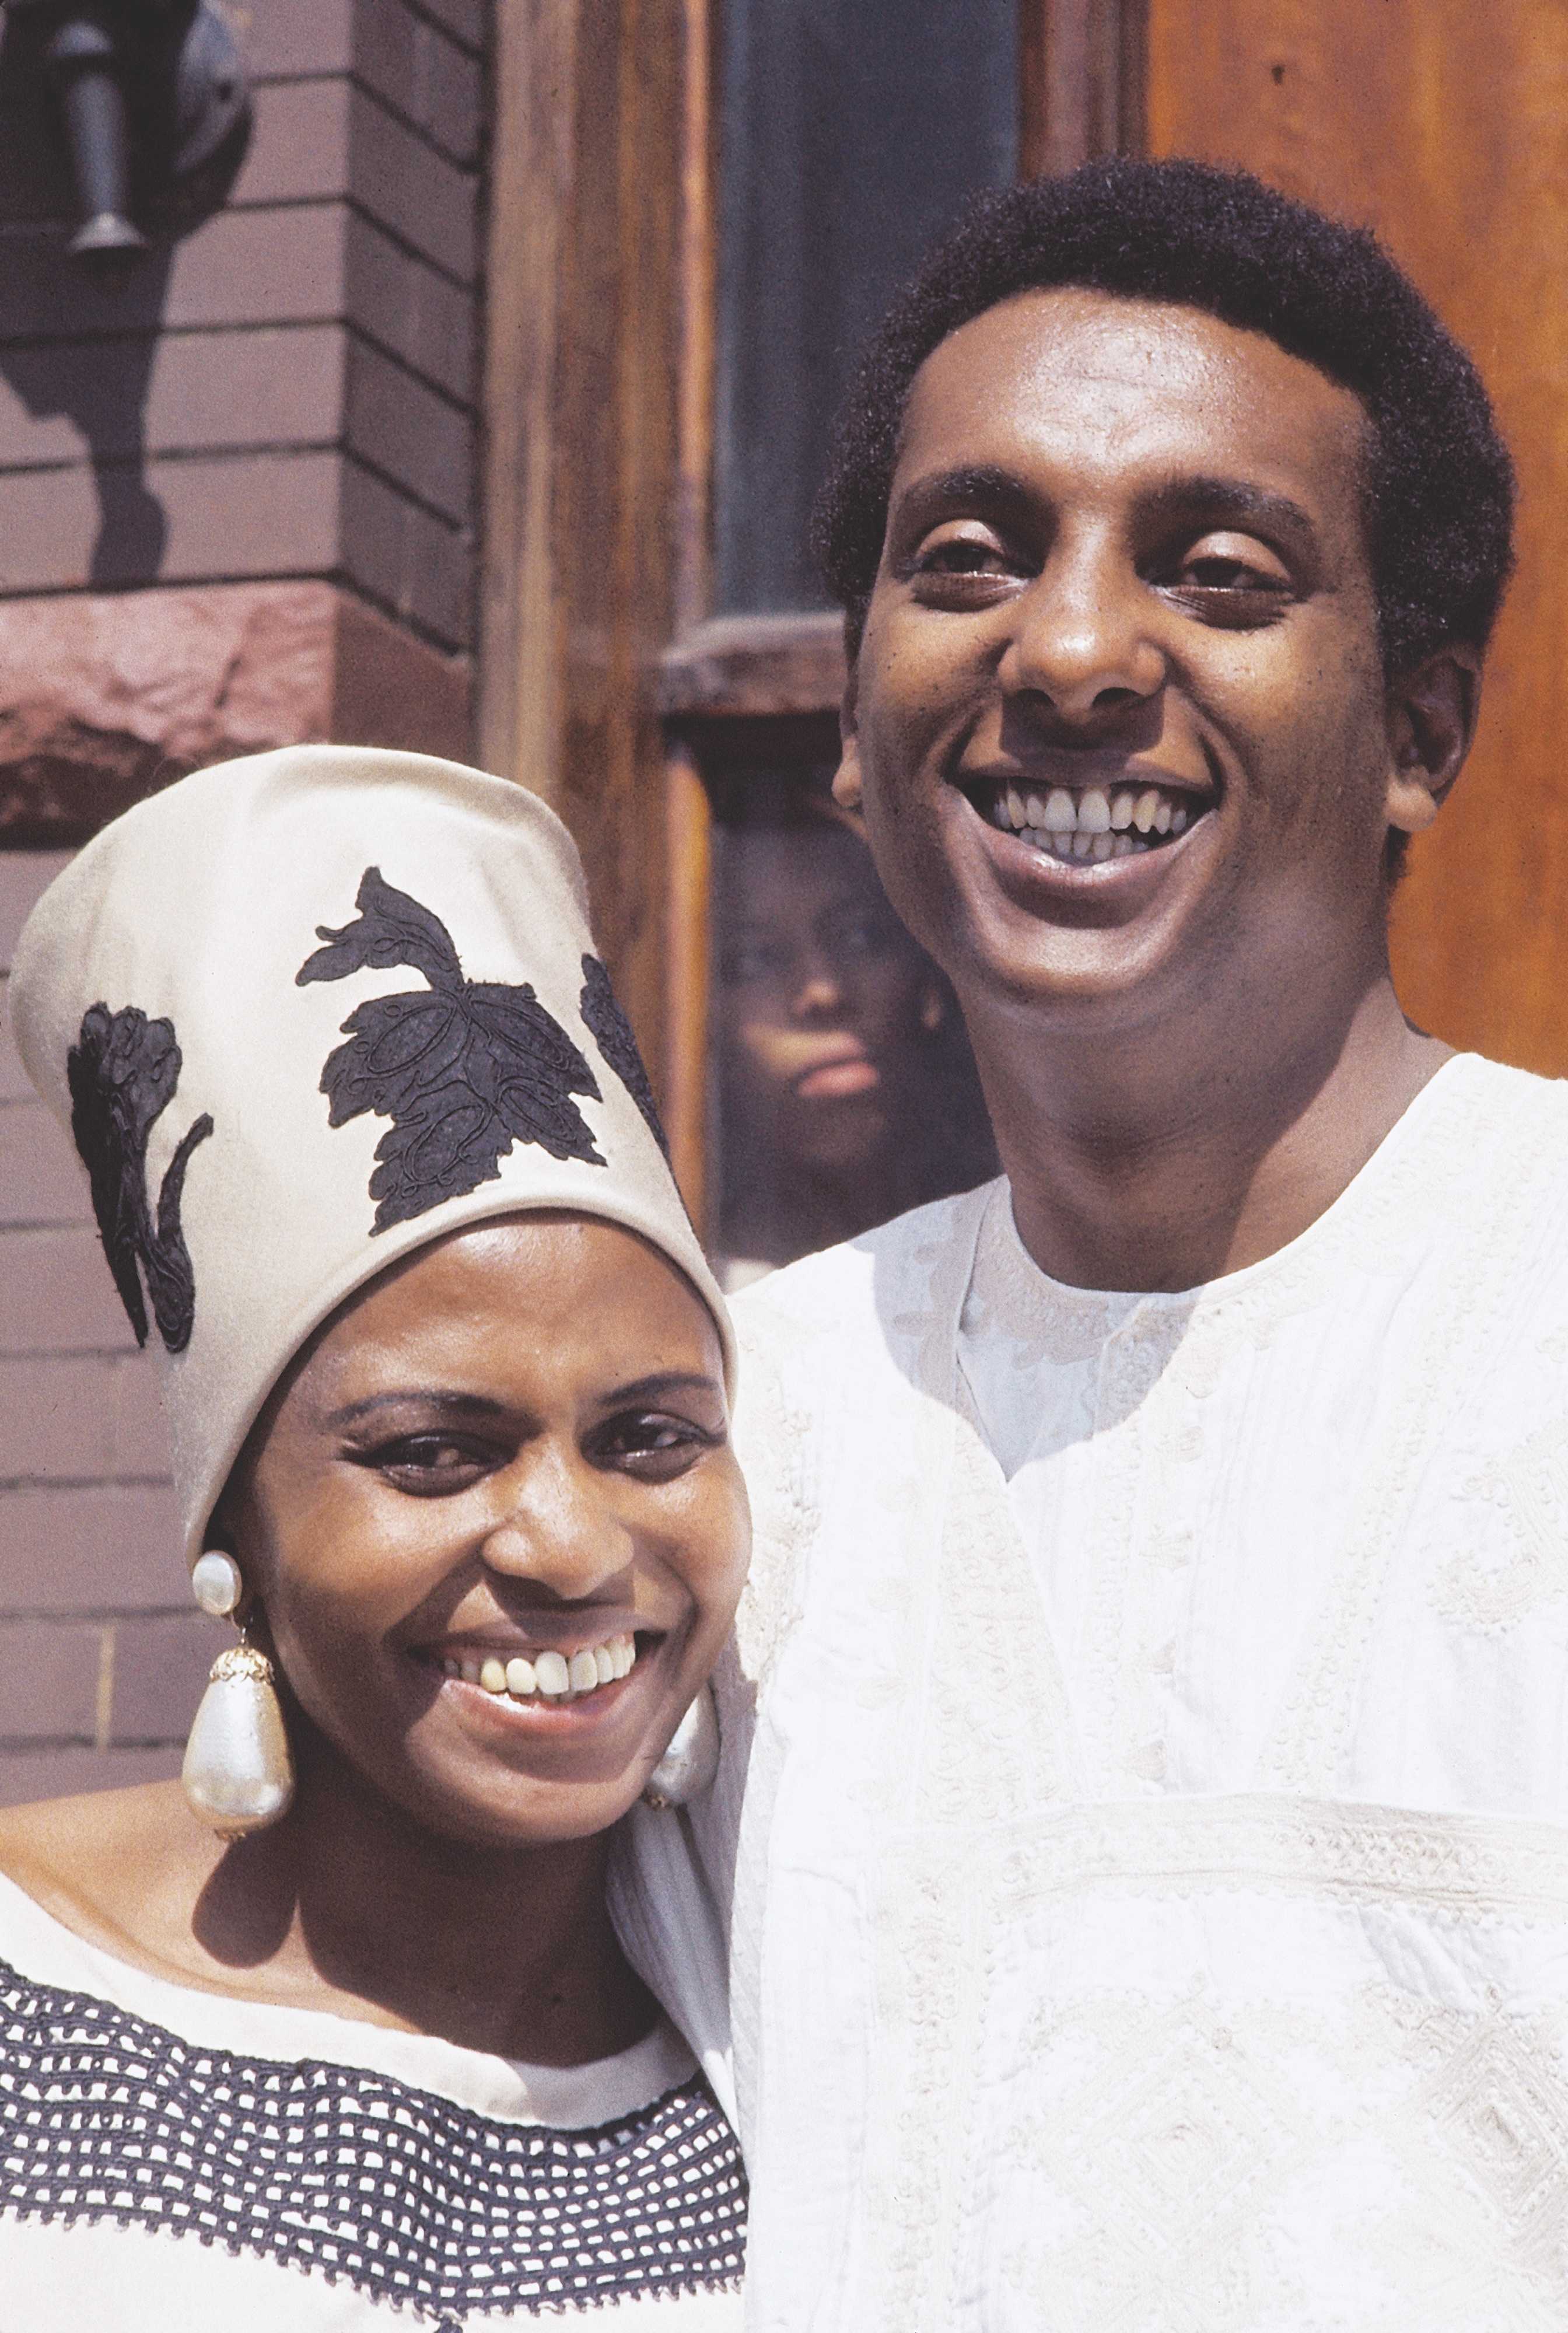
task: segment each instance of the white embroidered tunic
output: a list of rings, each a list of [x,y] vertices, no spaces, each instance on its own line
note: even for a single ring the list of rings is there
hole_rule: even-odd
[[[527,2067],[422,2035],[180,1987],[130,1966],[67,1931],[8,1880],[0,1877],[0,2325],[33,2333],[78,2325],[140,2333],[368,2333],[570,2321],[642,2333],[739,2333],[746,2186],[733,2135],[686,2045],[668,2023],[618,2057],[569,2069]]]
[[[735,1871],[732,1960],[737,2076],[753,2193],[748,2321],[770,2333],[1305,2333],[1563,2328],[1568,2296],[1568,1089],[1463,1056],[1441,1070],[1341,1199],[1279,1254],[1189,1294],[1104,1295],[1051,1282],[1020,1248],[1005,1185],[932,1206],[742,1296],[741,1454],[751,1483],[760,1551],[741,1652],[762,1683]],[[731,1675],[721,1707],[732,1761],[698,1828],[720,1878],[733,1850],[750,1689]]]

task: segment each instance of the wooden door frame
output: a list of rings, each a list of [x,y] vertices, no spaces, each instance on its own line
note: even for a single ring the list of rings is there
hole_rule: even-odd
[[[702,768],[704,740],[757,725],[837,713],[845,680],[841,624],[832,614],[716,619],[710,614],[717,224],[715,66],[720,0],[496,0],[483,403],[485,432],[478,712],[480,761],[536,790],[564,816],[582,848],[599,937],[659,1091],[679,1182],[699,1229],[704,1223],[712,816]],[[1143,144],[1143,0],[1018,0],[1019,154],[1025,175]]]

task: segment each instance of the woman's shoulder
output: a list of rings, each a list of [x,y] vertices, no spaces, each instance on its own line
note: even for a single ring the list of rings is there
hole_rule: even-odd
[[[0,1891],[0,1954],[19,1926],[37,1940],[37,1920],[46,1916],[86,1947],[176,1974],[183,1965],[178,1939],[189,1939],[190,1912],[223,1853],[219,1841],[193,1821],[178,1782],[143,1782],[130,1790],[104,1790],[75,1799],[41,1799],[29,1806],[0,1807],[0,1877],[13,1884]]]
[[[217,1843],[191,1821],[178,1784],[166,1781],[0,1809],[0,1876],[13,1884],[0,1894],[0,1951],[4,1951],[6,1931],[24,1917],[18,1896],[88,1941],[111,1951],[136,1950],[136,1942],[172,1897],[187,1913],[222,1851]]]

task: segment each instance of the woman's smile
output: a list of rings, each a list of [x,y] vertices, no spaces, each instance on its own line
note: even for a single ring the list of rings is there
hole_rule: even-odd
[[[729,1445],[721,1349],[708,1311],[677,1272],[632,1234],[606,1223],[534,1216],[486,1225],[433,1246],[371,1288],[321,1337],[282,1396],[251,1480],[245,1534],[269,1627],[302,1718],[428,1823],[503,1843],[586,1835],[616,1821],[637,1795],[722,1644],[745,1563],[745,1497]]]
[[[536,1738],[564,1746],[611,1726],[644,1726],[665,1679],[660,1657],[669,1639],[664,1634],[625,1627],[544,1642],[509,1636],[450,1640],[439,1646],[411,1647],[409,1661],[419,1673],[422,1692],[463,1724],[503,1729],[500,1733],[481,1733],[482,1741]]]

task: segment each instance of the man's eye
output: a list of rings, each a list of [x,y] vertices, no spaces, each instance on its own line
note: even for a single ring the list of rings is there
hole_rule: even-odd
[[[1282,594],[1288,589],[1284,579],[1270,574],[1239,558],[1215,555],[1189,559],[1177,581],[1208,590]]]
[[[994,541],[972,536],[946,536],[927,543],[918,553],[913,567],[916,578],[936,581],[976,578],[988,579],[1007,577],[1014,571],[1014,562]]]
[[[1184,604],[1198,619],[1223,628],[1246,629],[1264,627],[1279,619],[1298,595],[1294,579],[1272,548],[1242,532],[1214,528],[1197,540],[1171,543],[1148,579]]]

